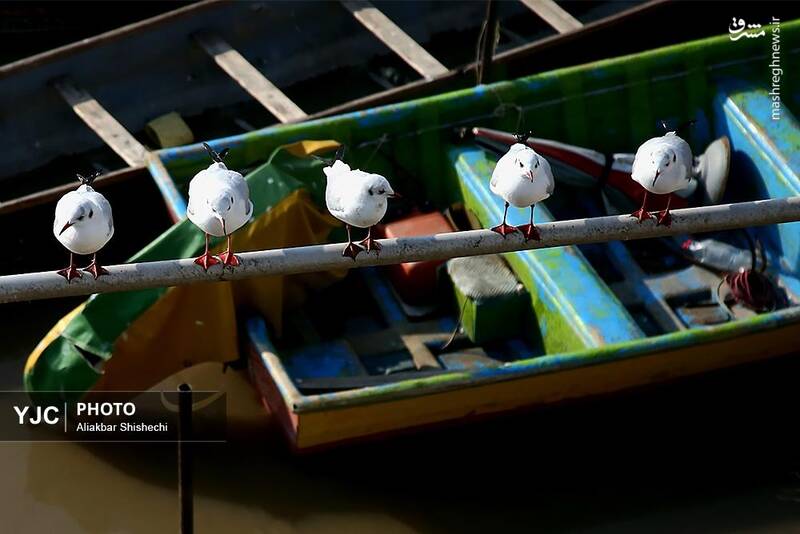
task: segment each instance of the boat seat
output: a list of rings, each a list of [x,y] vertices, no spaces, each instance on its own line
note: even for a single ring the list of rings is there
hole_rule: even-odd
[[[536,318],[535,325],[546,353],[564,352],[642,338],[644,334],[623,305],[598,275],[577,247],[567,246],[535,250],[522,251],[504,254],[507,261],[530,294]],[[489,181],[496,162],[481,148],[460,146],[449,149],[448,154],[467,207],[482,225],[487,228],[502,220],[504,202],[489,191]],[[508,216],[508,224],[519,225],[528,222],[528,210],[510,209]],[[544,204],[536,207],[536,221],[540,223],[552,221],[553,217]]]

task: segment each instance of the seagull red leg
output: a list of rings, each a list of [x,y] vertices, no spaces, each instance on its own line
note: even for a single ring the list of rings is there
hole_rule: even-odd
[[[195,259],[194,262],[202,267],[207,271],[209,267],[218,264],[220,261],[209,253],[209,235],[207,232],[205,235],[205,250],[203,254]]]
[[[227,250],[220,254],[219,257],[223,265],[223,266],[234,267],[239,266],[240,264],[239,258],[233,253],[232,248],[232,236],[228,234],[227,239]]]
[[[651,214],[646,210],[646,205],[648,193],[649,192],[645,191],[642,206],[640,209],[632,213],[631,216],[637,218],[640,224],[645,220],[652,218]]]
[[[367,237],[358,243],[366,250],[367,254],[373,250],[376,250],[376,254],[379,254],[382,247],[376,240],[372,238],[371,233],[372,227],[369,227]]]
[[[81,278],[82,276],[76,265],[74,261],[74,254],[70,252],[70,262],[69,266],[56,272],[66,279],[68,283],[73,279],[77,278]]]
[[[88,273],[92,274],[95,280],[99,278],[99,276],[108,275],[108,271],[97,263],[96,254],[95,253],[90,264],[83,270]]]
[[[345,257],[350,257],[355,261],[356,257],[363,249],[362,247],[352,241],[350,225],[346,224],[345,226],[347,231],[348,239],[348,243],[344,250],[342,254]]]
[[[671,224],[670,204],[672,195],[670,194],[668,197],[667,205],[665,209],[659,213],[657,220],[657,225],[664,225],[670,228]]]
[[[507,214],[509,207],[509,203],[505,201],[505,207],[504,211],[503,222],[499,225],[490,229],[500,234],[504,237],[509,234],[516,232],[517,228],[514,226],[506,224]]]
[[[541,241],[541,236],[539,231],[534,224],[534,214],[535,204],[531,205],[530,219],[530,223],[517,228],[522,232],[526,242],[532,239],[537,241]]]

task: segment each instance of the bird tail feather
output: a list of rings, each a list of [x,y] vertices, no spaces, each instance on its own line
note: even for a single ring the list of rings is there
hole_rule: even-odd
[[[343,162],[337,159],[331,166],[323,168],[323,170],[327,178],[341,174],[347,172],[351,170],[350,166]]]

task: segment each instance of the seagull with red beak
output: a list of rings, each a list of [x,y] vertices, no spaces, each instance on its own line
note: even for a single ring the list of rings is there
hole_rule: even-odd
[[[249,221],[253,213],[253,204],[250,200],[247,182],[241,174],[227,168],[223,161],[228,152],[227,148],[219,154],[205,143],[202,144],[213,160],[209,167],[199,172],[190,182],[187,218],[205,233],[205,252],[195,259],[195,263],[206,269],[221,262],[224,267],[234,268],[240,264],[238,257],[233,254],[231,234],[239,229]],[[227,237],[227,249],[216,258],[209,253],[209,236]]]
[[[533,239],[540,240],[540,234],[534,223],[534,215],[535,205],[550,197],[554,190],[555,182],[549,162],[526,144],[529,135],[515,135],[517,143],[513,144],[506,153],[498,160],[490,181],[490,190],[504,200],[505,204],[503,220],[501,224],[491,229],[504,237],[519,230],[523,235],[526,241]],[[530,208],[530,223],[517,228],[506,223],[509,205],[519,208]]]
[[[92,262],[83,270],[91,274],[96,278],[109,273],[97,263],[96,254],[110,240],[114,233],[114,228],[111,205],[103,195],[96,191],[90,186],[99,173],[88,177],[77,175],[81,184],[77,189],[64,195],[57,203],[53,228],[53,233],[56,238],[70,253],[70,262],[69,266],[56,272],[69,282],[73,279],[83,277],[75,264],[74,255],[93,255]]]

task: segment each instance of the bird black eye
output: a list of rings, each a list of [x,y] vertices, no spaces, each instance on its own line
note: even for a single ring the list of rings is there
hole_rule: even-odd
[[[234,199],[231,195],[230,200],[231,205],[234,201]]]
[[[672,159],[674,163],[676,160],[676,154],[673,154],[673,158]]]
[[[370,188],[369,190],[368,188],[369,196],[375,195],[373,194],[376,194],[372,192],[372,188]]]
[[[90,210],[89,215],[88,214],[89,218],[91,218],[93,217],[93,210]]]
[[[669,166],[670,162],[668,161],[665,165],[667,168]]]
[[[77,220],[80,221],[84,220],[85,216],[81,215],[83,216],[78,217]]]
[[[522,168],[524,167],[523,163],[520,161],[518,161],[519,167]]]
[[[385,194],[385,189],[380,189],[378,192],[379,195],[381,195]]]

